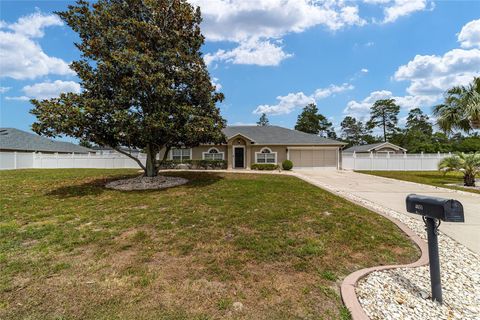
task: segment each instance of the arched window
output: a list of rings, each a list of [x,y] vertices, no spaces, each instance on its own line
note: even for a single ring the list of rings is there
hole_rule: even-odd
[[[260,150],[260,152],[255,152],[255,159],[256,163],[264,163],[262,164],[269,163],[276,164],[277,162],[277,152],[272,152],[271,148],[265,147]]]
[[[206,152],[203,152],[203,160],[224,160],[224,152],[220,152],[217,148],[213,147]]]

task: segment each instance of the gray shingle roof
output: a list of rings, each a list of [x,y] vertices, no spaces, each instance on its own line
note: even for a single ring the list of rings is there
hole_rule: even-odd
[[[54,141],[44,137],[14,128],[0,128],[0,150],[24,151],[33,152],[48,152],[71,153],[73,152],[78,153],[84,153],[93,152],[93,150],[68,142]]]
[[[385,142],[381,142],[379,143],[369,144],[363,145],[353,146],[344,150],[344,152],[349,152],[351,153],[356,152],[369,152],[370,150],[382,145],[386,143]],[[396,145],[389,143],[388,144],[395,147],[396,147],[400,149],[404,149]]]
[[[240,134],[253,140],[255,144],[266,145],[343,145],[346,143],[321,137],[316,135],[272,125],[268,126],[229,126],[224,129],[224,133],[228,139],[238,134]]]

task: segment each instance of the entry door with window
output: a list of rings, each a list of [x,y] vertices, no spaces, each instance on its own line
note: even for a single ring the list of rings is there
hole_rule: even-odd
[[[244,168],[244,148],[241,148],[237,147],[235,148],[234,149],[234,167],[237,168]]]

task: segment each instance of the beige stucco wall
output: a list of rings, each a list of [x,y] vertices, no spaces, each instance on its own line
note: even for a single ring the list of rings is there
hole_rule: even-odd
[[[287,147],[286,145],[282,146],[275,145],[275,146],[252,145],[251,150],[251,155],[250,160],[252,164],[255,163],[255,153],[260,152],[264,147],[268,147],[272,152],[276,152],[277,154],[277,164],[281,164],[283,161],[287,159]]]
[[[268,147],[272,152],[276,152],[277,156],[277,164],[281,164],[284,160],[288,159],[288,148],[309,148],[313,149],[322,148],[322,146],[314,145],[291,146],[287,145],[256,145],[251,143],[248,139],[237,136],[232,139],[225,145],[220,145],[212,146],[204,145],[192,148],[192,160],[201,160],[203,152],[208,152],[209,149],[213,147],[217,148],[220,152],[224,152],[224,159],[227,160],[227,167],[231,170],[233,167],[233,146],[245,146],[245,168],[249,169],[255,162],[255,153],[260,152],[264,147]],[[327,149],[338,148],[338,146],[324,146],[323,148]],[[339,168],[341,165],[341,153],[337,153],[337,157],[339,158]],[[161,150],[160,157],[162,158],[165,150]]]

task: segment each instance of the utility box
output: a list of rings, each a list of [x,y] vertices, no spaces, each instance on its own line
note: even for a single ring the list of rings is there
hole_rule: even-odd
[[[408,212],[436,219],[447,222],[464,222],[464,216],[463,205],[459,201],[452,199],[448,199],[411,194],[406,197],[406,207]]]

